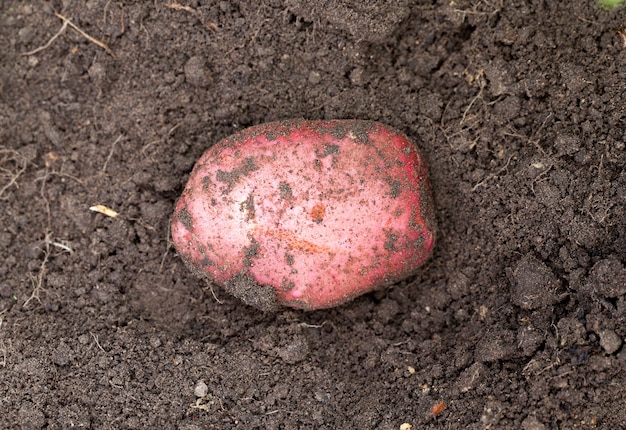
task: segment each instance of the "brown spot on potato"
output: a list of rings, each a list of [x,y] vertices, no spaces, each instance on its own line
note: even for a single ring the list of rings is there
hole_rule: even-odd
[[[387,231],[386,236],[386,240],[384,244],[384,248],[389,251],[393,252],[397,252],[396,244],[398,240],[398,236],[395,234]]]
[[[205,269],[211,266],[215,266],[215,264],[212,260],[205,256],[200,260],[199,264]]]
[[[340,140],[344,138],[347,133],[347,131],[346,127],[342,124],[337,124],[336,126],[331,129],[331,135],[338,140]]]
[[[293,265],[295,260],[293,255],[288,253],[285,253],[285,260],[288,265],[291,266]]]
[[[292,197],[293,197],[292,189],[291,188],[288,183],[284,182],[280,182],[279,186],[280,196],[283,199],[288,199]]]
[[[325,214],[325,207],[322,203],[317,203],[311,210],[310,214],[313,221],[319,224],[323,221]]]
[[[396,179],[394,179],[390,177],[386,178],[385,177],[385,181],[390,185],[390,193],[391,197],[395,199],[396,198],[400,195],[402,186],[400,182]]]
[[[193,223],[192,218],[186,206],[185,206],[178,211],[177,215],[178,219],[188,231],[194,230],[193,229]]]
[[[234,186],[240,179],[242,177],[248,174],[249,172],[258,170],[259,168],[255,163],[254,157],[248,157],[244,159],[244,163],[239,167],[229,172],[218,170],[215,178],[219,181],[227,184],[227,188],[223,192],[223,194],[226,194],[232,190]]]
[[[284,291],[288,291],[292,290],[295,286],[295,284],[294,282],[287,279],[288,278],[283,278],[281,285],[281,287],[283,290]]]
[[[371,145],[371,142],[369,134],[375,127],[374,123],[370,121],[357,121],[350,121],[350,128],[348,134],[352,139],[360,143]]]
[[[205,192],[208,192],[209,188],[213,185],[213,183],[210,177],[210,176],[207,175],[202,178],[202,187]]]
[[[255,214],[254,199],[252,194],[250,194],[246,200],[240,204],[240,211],[245,214],[245,221],[250,222],[248,221],[254,220]]]
[[[244,262],[245,266],[250,267],[253,265],[252,258],[253,258],[257,257],[259,246],[258,242],[254,239],[251,239],[251,245],[245,248],[244,249]]]
[[[292,249],[312,254],[317,253],[321,253],[325,252],[332,253],[335,251],[331,247],[318,245],[305,239],[299,237],[289,230],[281,229],[272,229],[267,228],[260,230],[260,233],[274,238],[286,244]]]
[[[339,145],[328,143],[324,145],[324,149],[323,151],[319,150],[316,150],[316,155],[318,158],[322,158],[326,157],[330,155],[335,155],[339,154],[340,150],[340,149]]]

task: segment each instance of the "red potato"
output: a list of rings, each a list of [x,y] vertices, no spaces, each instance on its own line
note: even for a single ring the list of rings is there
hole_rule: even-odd
[[[414,145],[403,135],[379,123],[355,120],[316,121],[291,120],[264,124],[243,130],[223,140],[206,151],[195,166],[184,191],[177,203],[171,226],[173,243],[186,264],[197,274],[221,286],[250,305],[266,310],[275,308],[278,303],[297,308],[316,309],[332,307],[379,287],[386,286],[410,276],[430,256],[434,243],[434,215],[426,164]]]

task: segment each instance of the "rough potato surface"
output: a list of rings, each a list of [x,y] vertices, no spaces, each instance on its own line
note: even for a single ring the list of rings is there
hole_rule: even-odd
[[[377,122],[352,120],[318,121],[292,120],[255,126],[230,136],[207,150],[195,165],[185,189],[177,203],[172,222],[172,238],[178,252],[195,273],[222,286],[247,303],[265,310],[274,308],[278,303],[297,308],[316,309],[335,306],[378,287],[388,285],[411,275],[430,255],[434,242],[434,224],[433,207],[426,166],[415,146],[403,135]]]

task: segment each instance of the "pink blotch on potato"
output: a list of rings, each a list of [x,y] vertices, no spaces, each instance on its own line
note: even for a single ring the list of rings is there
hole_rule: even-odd
[[[177,203],[171,226],[173,243],[186,264],[197,274],[223,287],[247,303],[265,310],[273,309],[278,304],[305,309],[320,309],[339,305],[376,288],[390,285],[413,274],[429,257],[435,241],[433,205],[426,164],[414,145],[403,135],[379,123],[370,121],[350,120],[315,121],[292,120],[265,124],[243,130],[221,141],[206,151],[195,165],[184,191]]]

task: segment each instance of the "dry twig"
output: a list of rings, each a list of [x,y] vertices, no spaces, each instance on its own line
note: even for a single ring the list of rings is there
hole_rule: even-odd
[[[33,290],[29,298],[23,303],[22,307],[25,309],[32,300],[37,300],[41,304],[40,294],[43,290],[43,282],[46,271],[46,265],[48,261],[49,255],[49,243],[46,239],[46,244],[44,252],[44,258],[40,266],[38,274],[36,276],[30,275],[31,279],[31,283],[33,287]]]
[[[68,26],[72,28],[89,41],[97,45],[106,51],[110,55],[115,58],[115,56],[108,46],[103,42],[91,36],[84,31],[76,25],[69,19],[59,13],[55,12],[55,16],[62,20],[63,24],[61,28],[46,44],[31,51],[21,54],[27,56],[35,54],[47,48],[65,31]]]
[[[0,362],[0,367],[6,367],[7,361],[7,348],[4,343],[4,342],[1,338],[0,341],[0,351],[2,351],[2,359]],[[0,330],[1,330],[3,322],[3,317],[0,316]]]
[[[196,10],[188,6],[182,5],[178,3],[169,3],[164,6],[176,10],[182,10],[195,14],[198,12]]]
[[[0,199],[3,193],[12,186],[17,184],[16,182],[19,176],[26,170],[27,162],[25,158],[18,152],[14,150],[0,148],[0,178],[7,177],[9,178],[8,182],[0,188]],[[13,170],[2,166],[6,163],[12,163],[16,166]]]
[[[115,145],[125,136],[121,133],[116,140],[112,143],[110,151],[101,170],[101,171],[103,175],[106,171],[107,166],[113,154],[115,147]]]

